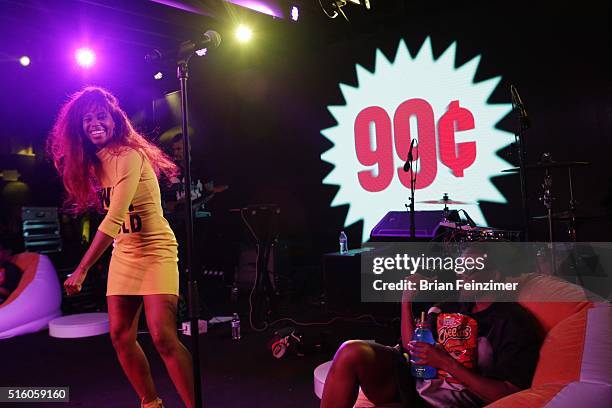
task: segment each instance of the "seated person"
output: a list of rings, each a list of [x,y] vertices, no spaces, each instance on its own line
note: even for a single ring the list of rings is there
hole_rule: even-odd
[[[491,297],[485,294],[471,298],[471,302],[447,303],[439,306],[443,313],[460,313],[475,320],[477,333],[474,368],[468,368],[450,355],[443,346],[411,341],[414,329],[412,306],[415,291],[406,291],[403,296],[401,310],[401,345],[393,347],[357,340],[347,341],[337,351],[327,377],[321,404],[321,408],[332,408],[353,407],[358,397],[359,385],[364,395],[375,405],[399,401],[405,407],[474,407],[483,406],[511,394],[530,387],[539,355],[540,340],[535,319],[518,304],[507,302],[494,302]],[[438,377],[427,380],[414,378],[411,374],[411,364],[417,358],[420,365],[428,365],[438,369]],[[439,370],[446,371],[455,381],[444,380]],[[464,278],[479,279],[473,274]]]
[[[0,304],[2,304],[18,286],[23,273],[18,267],[9,261],[11,254],[11,250],[5,249],[2,243],[0,243]]]

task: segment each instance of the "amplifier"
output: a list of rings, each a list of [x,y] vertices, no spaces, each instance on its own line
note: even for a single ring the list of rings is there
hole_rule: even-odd
[[[368,314],[383,318],[394,318],[398,316],[400,311],[397,303],[385,302],[361,302],[361,254],[369,249],[363,248],[350,250],[347,254],[332,253],[324,254],[322,259],[323,275],[323,286],[326,312],[339,316],[352,316]]]
[[[60,233],[60,227],[57,207],[22,207],[22,228],[25,250],[41,253],[47,253],[60,252],[62,249],[62,241]]]
[[[370,241],[374,242],[381,241],[405,241],[410,240],[410,213],[407,211],[389,211],[372,230],[370,236]],[[437,211],[415,211],[415,237],[420,240],[432,240],[439,234],[439,230],[444,219],[444,211],[441,210]],[[453,221],[459,221],[459,215],[457,210],[449,210],[447,220]]]

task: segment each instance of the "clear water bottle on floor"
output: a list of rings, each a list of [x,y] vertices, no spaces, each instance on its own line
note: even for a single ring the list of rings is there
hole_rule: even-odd
[[[231,321],[232,339],[235,340],[240,340],[241,336],[240,329],[240,319],[238,314],[234,313]]]
[[[343,230],[340,234],[339,239],[339,253],[342,254],[346,254],[348,251],[348,246],[347,242],[348,240],[347,236]]]

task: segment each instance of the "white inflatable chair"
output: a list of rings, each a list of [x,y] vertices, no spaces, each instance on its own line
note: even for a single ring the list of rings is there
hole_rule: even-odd
[[[18,286],[5,302],[0,305],[0,339],[8,338],[39,331],[47,328],[49,321],[61,315],[61,308],[62,292],[55,268],[47,256],[34,253],[21,253],[12,257],[11,261],[23,270],[23,274]]]

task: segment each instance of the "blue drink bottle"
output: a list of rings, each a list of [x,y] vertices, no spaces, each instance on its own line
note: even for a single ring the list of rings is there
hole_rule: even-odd
[[[412,340],[415,341],[423,342],[435,345],[435,341],[431,332],[425,319],[425,312],[422,312],[420,322],[418,323],[413,335]],[[413,363],[411,366],[411,372],[413,377],[423,379],[431,379],[437,377],[437,370],[433,367],[425,365],[420,365]],[[418,362],[418,359],[414,358],[413,361]]]

